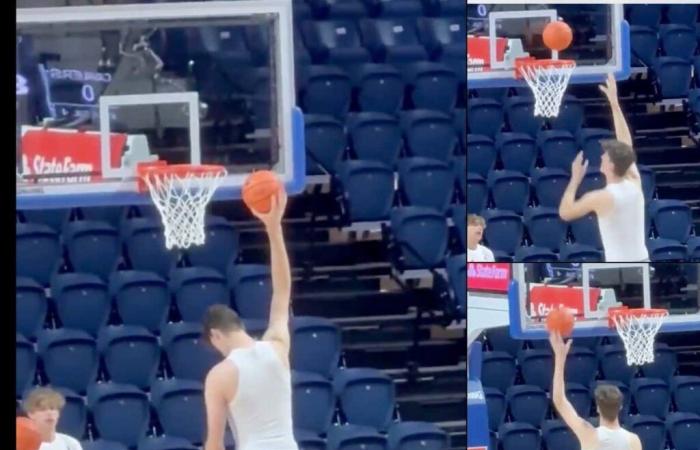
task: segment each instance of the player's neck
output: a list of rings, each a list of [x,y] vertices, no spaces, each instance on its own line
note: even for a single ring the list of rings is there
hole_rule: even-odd
[[[606,177],[607,184],[617,184],[623,181],[624,181],[624,177],[620,177],[614,174],[611,174]]]
[[[229,334],[226,345],[227,349],[227,354],[236,349],[250,347],[255,344],[255,340],[243,331],[239,331]]]
[[[606,420],[601,417],[600,420],[600,426],[603,427],[611,429],[615,429],[620,428],[619,420],[609,421]]]
[[[468,249],[473,251],[476,250],[477,250],[479,244],[478,242],[470,243],[468,241],[467,245]]]

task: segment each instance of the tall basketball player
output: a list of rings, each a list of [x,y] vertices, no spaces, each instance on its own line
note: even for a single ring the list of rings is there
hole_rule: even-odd
[[[203,319],[204,335],[225,359],[211,369],[205,380],[205,399],[207,415],[207,435],[204,450],[224,450],[224,440],[226,421],[231,428],[238,450],[298,450],[293,434],[291,394],[291,380],[289,359],[290,337],[288,326],[291,289],[291,273],[283,236],[281,223],[286,203],[286,195],[282,192],[274,199],[271,211],[266,214],[254,213],[264,224],[270,242],[273,293],[270,310],[269,327],[259,342],[247,334],[241,320],[234,311],[223,305],[211,306]]]
[[[596,389],[594,395],[600,423],[598,428],[581,418],[566,397],[565,390],[564,374],[566,358],[573,341],[571,340],[565,343],[560,334],[555,332],[550,334],[550,342],[555,358],[552,391],[552,400],[559,415],[576,436],[581,446],[581,450],[642,450],[641,441],[637,435],[626,430],[620,426],[618,416],[622,407],[623,395],[616,386],[601,384]]]
[[[560,203],[559,214],[564,221],[572,221],[592,213],[596,214],[606,261],[621,262],[647,262],[649,257],[645,239],[644,202],[641,179],[636,163],[636,155],[633,149],[632,137],[619,103],[616,83],[613,76],[609,75],[606,85],[599,86],[610,102],[616,133],[616,140],[600,140],[603,151],[600,170],[606,179],[606,187],[592,191],[575,200],[576,192],[584,177],[588,166],[588,161],[583,161],[583,154],[579,153],[572,164],[571,178]]]

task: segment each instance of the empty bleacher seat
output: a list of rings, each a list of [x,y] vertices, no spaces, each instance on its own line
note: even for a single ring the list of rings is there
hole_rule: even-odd
[[[88,393],[88,404],[91,411],[95,426],[101,438],[122,443],[130,447],[135,446],[145,436],[150,420],[150,405],[147,395],[135,386],[115,383],[98,383],[90,386]]]
[[[593,402],[588,386],[570,382],[565,384],[565,388],[566,396],[580,417],[586,417],[590,415],[591,407]]]
[[[576,436],[564,422],[560,420],[547,420],[542,423],[542,438],[547,447],[553,449],[572,449],[576,448],[580,445]]]
[[[509,388],[506,393],[506,397],[510,413],[513,421],[527,423],[533,426],[538,427],[545,418],[549,409],[549,405],[550,401],[545,391],[536,386],[528,385],[516,385]]]
[[[467,199],[467,212],[470,214],[481,214],[481,211],[486,207],[488,199],[488,189],[486,180],[479,174],[469,172],[467,175],[467,187],[466,191]]]
[[[261,320],[266,322],[269,316],[270,306],[272,298],[272,284],[270,268],[268,265],[250,264],[239,264],[232,267],[228,274],[228,279],[233,295],[237,311],[242,318],[247,319]]]
[[[391,450],[409,450],[417,447],[426,450],[441,450],[449,447],[449,438],[446,432],[433,423],[412,421],[403,421],[392,424],[387,434],[388,442],[388,448]]]
[[[313,65],[305,68],[301,81],[302,85],[300,100],[304,113],[313,114],[329,115],[342,120],[347,114],[350,106],[352,83],[350,77],[340,68],[329,65]]]
[[[120,317],[125,325],[133,325],[142,326],[153,332],[158,332],[167,319],[170,301],[170,296],[166,281],[155,273],[136,271],[119,271],[112,274],[109,285],[110,294],[114,299],[115,305]]]
[[[495,388],[502,392],[506,391],[508,387],[512,386],[515,380],[517,368],[516,367],[515,358],[505,352],[497,351],[483,352],[482,369],[482,382],[485,387],[490,387]]]
[[[470,98],[467,103],[467,107],[468,111],[467,118],[470,132],[476,134],[484,135],[492,138],[496,136],[498,132],[502,129],[504,120],[504,112],[502,104],[498,101],[490,98]]]
[[[534,169],[531,182],[534,188],[540,206],[555,208],[559,208],[560,202],[564,192],[569,182],[569,176],[566,171],[562,169],[543,168],[541,169]]]
[[[698,20],[698,6],[695,4],[668,4],[667,17],[670,24],[680,24],[695,25]]]
[[[624,346],[617,344],[599,346],[598,353],[602,374],[605,379],[619,381],[628,385],[636,372],[636,367],[627,365],[626,352]]]
[[[345,132],[344,124],[337,119],[331,116],[306,114],[304,117],[305,131],[305,141],[307,154],[310,155],[313,161],[319,164],[329,173],[335,173],[337,163],[342,159],[342,157],[348,146],[347,136]]]
[[[98,347],[102,356],[110,381],[116,383],[133,385],[146,390],[154,380],[160,362],[161,348],[157,338],[146,329],[138,326],[121,325],[102,327],[98,339]]]
[[[179,254],[174,250],[166,250],[162,226],[159,219],[140,217],[127,220],[122,224],[122,234],[131,266],[134,270],[154,272],[163,277],[167,277],[171,269],[176,263]]]
[[[523,344],[522,340],[518,340],[511,337],[508,325],[507,326],[496,327],[488,328],[485,332],[485,336],[492,350],[500,352],[508,352],[512,357],[517,357],[519,351],[523,348]]]
[[[158,416],[159,421],[165,434],[176,437],[182,437],[197,445],[202,443],[204,439],[205,423],[206,418],[203,394],[203,387],[201,383],[188,380],[170,379],[166,380],[158,380],[151,386],[151,402]]]
[[[524,228],[522,218],[514,212],[494,209],[484,211],[483,214],[487,224],[484,234],[489,247],[493,251],[499,251],[509,255],[512,255],[520,244],[522,240]]]
[[[529,135],[522,133],[499,133],[496,137],[495,144],[499,154],[505,170],[516,171],[529,175],[534,168],[538,152],[535,140]]]
[[[654,68],[658,81],[659,91],[662,99],[673,99],[688,98],[692,72],[692,65],[690,61],[680,58],[667,56],[657,58]]]
[[[16,335],[16,358],[15,362],[16,372],[16,397],[21,398],[25,391],[33,384],[36,373],[37,361],[37,356],[33,344],[18,332]]]
[[[498,434],[502,450],[526,450],[539,449],[541,445],[541,437],[539,429],[529,424],[517,422],[504,423],[499,429]]]
[[[658,342],[655,344],[654,355],[654,361],[650,363],[643,365],[641,369],[645,377],[652,378],[658,378],[668,382],[673,376],[678,368],[678,362],[676,352],[666,344]]]
[[[554,362],[551,350],[529,349],[525,349],[518,354],[518,359],[523,377],[526,384],[537,386],[542,390],[549,391],[552,383],[552,375],[554,368]]]
[[[348,422],[355,425],[367,426],[382,431],[386,431],[391,423],[394,414],[395,402],[395,387],[391,378],[376,369],[362,368],[352,368],[338,371],[334,379],[335,390],[338,395],[339,403]]]
[[[567,131],[561,130],[547,130],[545,131],[540,131],[537,136],[537,144],[541,151],[545,167],[549,168],[560,169],[569,173],[571,164],[579,150],[579,148],[573,135]]]
[[[692,216],[690,208],[685,202],[674,200],[653,200],[649,206],[649,212],[654,224],[659,237],[666,239],[672,239],[683,243],[686,242],[690,234],[692,225]]]
[[[594,247],[577,243],[572,244],[566,243],[560,247],[559,253],[561,261],[570,261],[593,262],[603,262],[604,257],[602,252]]]
[[[636,4],[634,5],[629,5],[626,9],[628,19],[631,25],[642,25],[657,29],[661,21],[663,4]]]
[[[87,386],[95,380],[99,365],[99,356],[95,339],[83,331],[67,329],[47,329],[40,331],[37,339],[38,351],[43,363],[43,369],[50,383],[55,386],[66,387],[80,394],[85,393]]]
[[[583,151],[584,159],[588,161],[590,167],[599,167],[601,163],[602,149],[600,142],[602,140],[615,138],[613,132],[607,129],[599,128],[581,128],[577,135],[577,139],[578,147]]]
[[[663,420],[653,416],[640,415],[628,416],[625,424],[628,430],[638,435],[642,444],[642,448],[646,450],[664,450],[666,447],[666,429]]]
[[[121,245],[117,229],[105,222],[93,221],[74,221],[67,224],[64,228],[64,236],[68,257],[74,271],[94,274],[106,281],[121,256]]]
[[[205,244],[191,247],[187,251],[187,257],[191,265],[211,268],[216,270],[223,274],[226,272],[226,268],[238,257],[239,247],[239,235],[234,226],[223,218],[214,216],[210,216],[206,218],[205,227]]]
[[[592,382],[596,375],[598,367],[598,363],[596,355],[593,351],[587,348],[574,346],[570,350],[567,356],[567,370],[565,374],[565,381],[575,383],[582,385],[587,386]]]
[[[57,431],[74,437],[78,439],[82,438],[86,433],[87,417],[88,416],[86,403],[83,397],[70,389],[57,387],[52,388],[61,393],[65,400],[65,404],[61,412],[57,426]]]
[[[320,64],[331,64],[349,69],[370,61],[370,54],[362,45],[357,27],[353,20],[329,20],[327,21],[307,21],[302,24],[301,29],[305,42],[313,60]]]
[[[204,267],[174,268],[170,276],[170,288],[183,321],[200,322],[207,308],[216,304],[226,305],[230,304],[230,296],[225,277],[218,271]]]
[[[558,211],[554,208],[538,207],[528,208],[524,211],[524,221],[533,244],[534,245],[553,251],[557,251],[563,243],[566,237],[567,226],[559,217]]]
[[[444,64],[426,61],[421,61],[410,64],[405,69],[408,77],[408,81],[411,87],[410,92],[410,97],[415,108],[441,111],[447,113],[451,112],[456,105],[458,94],[458,90],[459,80],[457,75],[454,71]]]
[[[473,173],[485,178],[494,167],[497,155],[496,148],[493,141],[489,137],[475,134],[467,134],[467,164],[469,172]]]
[[[348,131],[351,138],[353,152],[359,160],[363,160],[380,162],[390,167],[394,165],[399,156],[403,145],[400,126],[397,118],[387,114],[372,112],[362,112],[352,116],[347,123]]]
[[[506,397],[499,389],[486,387],[484,390],[484,395],[487,407],[489,427],[489,430],[496,431],[504,421],[505,419],[507,408]]]
[[[638,414],[655,416],[664,419],[668,413],[671,400],[671,395],[667,383],[661,379],[651,378],[636,378],[631,381],[630,388]]]
[[[31,278],[43,286],[47,286],[53,273],[55,273],[62,261],[62,251],[59,236],[55,231],[46,225],[35,223],[16,223],[16,275]]]
[[[203,382],[208,371],[221,360],[221,356],[212,348],[206,344],[202,335],[202,326],[198,323],[179,322],[165,325],[161,333],[161,345],[167,357],[168,365],[174,377],[179,379]]]
[[[698,440],[698,436],[700,436],[700,416],[690,413],[679,413],[670,413],[666,418],[666,425],[671,442],[676,450],[692,450],[697,448]]]
[[[51,284],[51,289],[53,300],[56,306],[56,311],[61,322],[62,326],[85,331],[96,337],[101,326],[105,325],[109,316],[111,305],[107,284],[95,275],[78,273],[63,273],[55,276]]]
[[[394,240],[396,244],[401,267],[406,270],[413,269],[429,269],[442,266],[447,248],[449,234],[445,216],[432,209],[413,206],[394,208],[391,213],[391,223]]]
[[[518,214],[522,214],[529,200],[530,183],[528,178],[520,172],[502,170],[500,171],[490,171],[488,178],[488,185],[496,208],[503,210],[513,211]]]
[[[327,450],[341,450],[354,447],[361,448],[365,450],[388,450],[386,437],[371,427],[350,424],[346,425],[331,427],[328,434],[327,445]]]
[[[392,66],[387,64],[363,64],[358,69],[357,79],[358,93],[358,103],[362,111],[368,111],[379,112],[389,114],[395,114],[402,106],[404,99],[405,82],[398,70]]]
[[[579,99],[570,95],[565,95],[560,106],[558,117],[548,119],[552,129],[569,131],[574,136],[583,125],[584,119],[584,103]]]
[[[544,123],[544,119],[534,115],[534,98],[531,96],[513,96],[505,99],[504,106],[510,127],[513,132],[525,133],[531,136],[536,137]]]
[[[44,288],[33,280],[29,278],[21,277],[17,277],[15,290],[16,292],[16,326],[17,332],[29,338],[34,338],[45,322],[48,306]]]
[[[335,397],[332,383],[326,378],[318,374],[294,371],[292,375],[292,382],[293,416],[295,428],[312,432],[318,435],[325,434],[331,425],[335,406]]]
[[[666,24],[660,26],[659,33],[661,45],[664,53],[668,56],[686,59],[691,58],[694,54],[698,45],[694,26],[676,23]]]
[[[446,161],[453,156],[458,145],[458,136],[452,118],[446,114],[438,111],[424,110],[412,110],[402,114],[401,122],[408,152],[414,156],[431,158]]]
[[[700,377],[696,376],[676,376],[671,379],[671,383],[670,385],[673,396],[674,402],[678,411],[683,412],[698,414],[700,415]]]
[[[662,262],[685,261],[687,258],[687,247],[680,242],[672,239],[657,238],[647,240],[647,246],[650,256],[651,261],[658,262]]]
[[[387,62],[399,66],[404,66],[413,62],[427,60],[427,53],[423,45],[419,42],[415,23],[415,19],[397,18],[393,19],[360,19],[360,28],[364,45],[371,53],[375,61]]]
[[[630,41],[632,53],[632,62],[633,66],[641,66],[652,67],[656,58],[659,46],[657,30],[643,25],[632,25],[630,28]]]
[[[515,252],[513,260],[515,262],[555,262],[559,261],[557,254],[546,248],[534,246],[521,246]]]
[[[341,343],[341,336],[340,329],[334,323],[327,319],[319,317],[311,317],[297,316],[292,319],[291,330],[291,353],[290,358],[292,370],[314,373],[329,379],[335,374],[340,359]]]
[[[572,233],[576,243],[585,245],[599,249],[602,249],[602,243],[596,216],[592,214],[587,215],[570,223]]]

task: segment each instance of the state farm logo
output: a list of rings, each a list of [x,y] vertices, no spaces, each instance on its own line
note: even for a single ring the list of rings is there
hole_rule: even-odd
[[[70,156],[66,156],[61,159],[54,157],[49,159],[41,155],[35,155],[30,162],[28,156],[24,155],[22,157],[24,174],[33,174],[37,175],[50,174],[89,173],[93,171],[93,165],[89,163],[74,162]],[[87,175],[71,177],[46,178],[41,182],[52,183],[78,182],[81,181],[86,182],[91,180],[91,176]]]

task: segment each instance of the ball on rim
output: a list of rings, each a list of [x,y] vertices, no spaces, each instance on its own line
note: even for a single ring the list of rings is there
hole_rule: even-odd
[[[284,188],[282,184],[274,173],[266,170],[261,171],[257,171],[248,176],[242,188],[242,198],[247,207],[252,210],[259,213],[266,213],[270,211],[271,207],[271,198]]]
[[[25,417],[16,417],[16,450],[38,450],[43,442],[38,428],[34,422],[30,419]]]
[[[568,309],[562,308],[558,308],[549,312],[546,319],[546,329],[551,332],[557,331],[562,337],[569,337],[573,331],[575,319],[573,314]]]
[[[554,21],[556,22],[551,22],[544,28],[543,35],[543,40],[545,45],[552,50],[561,51],[567,48],[571,45],[573,38],[573,34],[569,25],[561,21]]]

